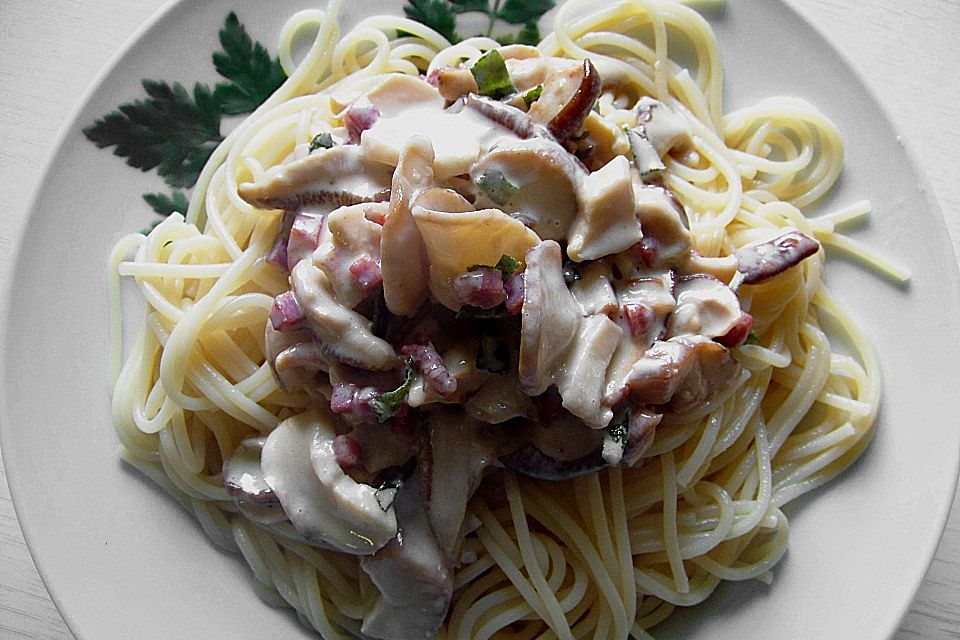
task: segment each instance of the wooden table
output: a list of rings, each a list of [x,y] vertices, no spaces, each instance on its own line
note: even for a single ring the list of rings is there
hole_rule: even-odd
[[[62,123],[90,81],[133,30],[162,4],[161,0],[31,0],[0,0],[0,249],[0,272],[9,267],[12,230],[25,214],[28,201],[37,184],[38,173]],[[849,57],[883,101],[894,122],[916,152],[939,198],[955,248],[960,253],[960,54],[960,0],[787,0],[824,32],[830,41]],[[42,584],[22,538],[0,462],[0,639],[73,639]],[[895,639],[920,638],[960,638],[960,503],[957,499],[935,559]]]

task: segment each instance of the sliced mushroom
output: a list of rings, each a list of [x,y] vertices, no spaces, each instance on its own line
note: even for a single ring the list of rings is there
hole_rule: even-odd
[[[569,230],[567,253],[573,261],[593,260],[623,251],[640,241],[642,235],[640,222],[636,216],[630,165],[626,157],[619,156],[600,169],[584,177],[578,191],[579,211]]]
[[[308,540],[326,543],[345,553],[360,555],[373,554],[397,534],[397,520],[394,508],[384,508],[386,497],[370,486],[356,482],[344,473],[336,461],[332,445],[337,433],[335,416],[326,409],[316,408],[284,420],[268,437],[264,445],[261,460],[266,483],[276,494],[297,531]]]
[[[556,417],[542,416],[540,422],[529,424],[519,435],[526,436],[528,443],[513,451],[500,455],[497,462],[500,466],[531,477],[547,480],[563,480],[598,471],[612,464],[603,455],[608,435],[606,431],[591,429],[570,413],[564,411]]]
[[[620,155],[629,158],[631,152],[631,148],[625,132],[612,121],[591,110],[584,122],[584,126],[589,136],[589,140],[592,145],[592,152],[591,159],[594,167],[602,167]]]
[[[682,276],[678,281],[676,289],[676,306],[670,318],[668,329],[668,336],[691,334],[713,338],[724,336],[738,324],[742,315],[739,300],[734,292],[722,282],[708,275]]]
[[[415,108],[426,108],[441,109],[445,102],[439,91],[427,82],[418,77],[399,73],[391,73],[386,76],[382,83],[368,93],[366,98],[377,110],[384,117],[393,117]]]
[[[628,466],[633,466],[640,460],[653,443],[656,432],[656,428],[663,416],[641,406],[631,408],[629,415],[627,437],[622,456],[622,463]]]
[[[267,524],[287,520],[287,516],[277,496],[265,480],[260,460],[266,436],[242,440],[230,457],[223,464],[224,485],[227,492],[233,499],[242,514],[255,523]]]
[[[429,432],[429,486],[424,487],[427,498],[427,510],[431,526],[445,558],[452,565],[458,556],[462,541],[461,532],[468,502],[478,487],[485,469],[494,462],[494,454],[490,445],[481,439],[477,421],[457,411],[438,411],[430,415]]]
[[[621,325],[628,333],[636,344],[641,345],[643,350],[652,345],[655,340],[665,338],[667,329],[667,323],[676,306],[676,280],[674,272],[668,271],[644,271],[639,277],[618,281],[616,285],[617,300],[620,306],[620,317]]]
[[[446,559],[437,544],[421,501],[419,485],[415,477],[404,483],[397,493],[394,503],[399,527],[398,536],[371,556],[361,558],[360,567],[369,577],[378,590],[377,600],[364,617],[361,632],[366,637],[388,640],[426,640],[433,637],[446,617],[453,591],[453,577],[447,567]]]
[[[585,456],[571,460],[559,460],[548,455],[533,445],[526,445],[516,451],[499,457],[498,461],[501,466],[515,472],[538,479],[555,481],[571,479],[583,475],[596,472],[610,466],[609,462],[603,457],[603,450],[601,446]]]
[[[500,50],[515,89],[519,92],[525,92],[543,83],[548,69],[546,62],[537,48],[524,45],[510,45]]]
[[[735,252],[739,271],[744,274],[743,284],[758,284],[770,279],[817,253],[820,245],[817,241],[797,231],[792,231],[766,242],[742,247]]]
[[[539,99],[532,104],[529,113],[534,122],[544,124],[557,140],[564,141],[581,129],[585,119],[599,97],[602,89],[602,82],[596,69],[589,59],[584,59],[582,63],[575,67],[555,67],[547,73],[543,83],[543,90]]]
[[[604,375],[622,336],[622,331],[616,324],[604,315],[597,314],[581,320],[577,334],[556,379],[557,388],[563,400],[563,407],[579,418],[591,428],[602,429],[608,425],[613,415],[612,410],[603,404]]]
[[[642,97],[637,104],[638,124],[643,130],[647,138],[661,157],[666,155],[675,148],[680,150],[689,149],[692,145],[692,139],[689,126],[684,118],[669,107],[659,101],[649,97]]]
[[[328,370],[331,360],[313,334],[305,329],[281,332],[274,329],[268,321],[265,328],[265,357],[281,389],[285,391],[291,391],[298,388],[315,386],[317,380],[317,374]]]
[[[504,212],[517,216],[542,239],[566,240],[568,230],[578,212],[578,188],[583,175],[572,156],[560,145],[548,139],[538,139],[501,143],[480,159],[471,170],[471,177],[476,181],[502,181],[507,185],[504,197],[499,197],[495,202]]]
[[[454,287],[454,280],[475,265],[495,265],[503,255],[520,258],[539,242],[538,236],[519,221],[496,209],[485,209],[478,211],[456,212],[439,211],[421,206],[419,199],[413,209],[413,215],[423,239],[429,268],[429,289],[436,300],[446,307],[455,311],[461,309],[462,303]]]
[[[644,238],[644,242],[650,241],[650,266],[665,267],[679,267],[687,260],[691,247],[688,219],[682,206],[671,192],[661,187],[643,185],[638,174],[634,174],[634,196]]]
[[[367,318],[342,306],[334,299],[332,285],[324,272],[307,261],[301,261],[293,270],[290,277],[291,286],[307,317],[307,326],[319,340],[325,353],[334,359],[362,368],[381,371],[392,369],[397,364],[397,357],[392,347],[371,332],[372,324]]]
[[[583,316],[588,316],[600,313],[611,315],[617,310],[618,306],[617,298],[611,283],[612,276],[610,268],[601,260],[584,265],[580,272],[580,278],[569,285],[570,292],[582,308]]]
[[[434,181],[433,166],[434,154],[428,139],[413,136],[405,146],[393,177],[389,214],[384,222],[381,240],[381,267],[384,294],[387,307],[392,314],[413,317],[427,297],[428,289],[429,265],[423,240],[411,211],[411,203],[420,192],[432,186]]]
[[[369,208],[376,208],[376,212],[385,215],[389,209],[386,203],[346,206],[336,210],[327,217],[326,222],[328,233],[324,235],[323,240],[313,255],[314,264],[323,270],[331,281],[337,301],[345,307],[352,309],[368,296],[368,292],[354,273],[354,266],[359,260],[366,258],[378,264],[380,258],[380,252],[382,225],[368,219],[367,214]]]
[[[531,398],[520,390],[519,377],[516,368],[512,367],[503,375],[492,375],[465,404],[465,409],[468,415],[482,422],[489,424],[500,424],[517,417],[532,418],[536,416],[536,407]]]
[[[238,189],[239,196],[254,206],[264,209],[297,210],[309,205],[320,205],[331,209],[345,205],[386,201],[390,196],[391,168],[367,159],[360,148],[355,145],[339,145],[313,154],[270,171],[262,180],[256,183],[242,183]]]
[[[633,367],[628,383],[631,396],[636,402],[651,405],[669,404],[673,412],[682,413],[701,403],[711,400],[736,381],[740,371],[740,365],[723,346],[706,337],[687,335],[656,342]]]
[[[437,70],[436,77],[437,87],[440,93],[449,103],[471,93],[477,93],[479,90],[477,83],[470,69],[464,68],[457,68],[448,66]]]
[[[561,250],[556,242],[549,240],[539,244],[526,253],[526,262],[524,299],[521,315],[521,338],[519,364],[520,386],[527,395],[534,396],[542,394],[553,382],[577,333],[581,319],[581,309],[568,290],[563,276]]]

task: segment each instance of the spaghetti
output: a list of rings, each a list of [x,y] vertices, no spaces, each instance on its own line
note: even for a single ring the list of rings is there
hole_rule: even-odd
[[[643,638],[676,607],[702,603],[722,580],[772,580],[772,569],[786,550],[789,527],[782,506],[840,474],[870,442],[880,395],[879,367],[869,341],[824,286],[821,252],[760,285],[731,283],[752,317],[755,339],[732,350],[742,369],[731,388],[689,411],[665,414],[641,462],[553,483],[503,471],[502,493],[481,490],[468,505],[466,535],[453,577],[453,598],[437,638]],[[339,0],[331,0],[327,11],[309,10],[290,17],[280,36],[280,60],[290,79],[225,139],[203,170],[186,216],[172,215],[146,236],[125,236],[111,255],[111,292],[115,325],[113,416],[123,459],[166,489],[194,514],[217,546],[244,555],[264,601],[294,608],[301,620],[327,639],[357,637],[378,591],[355,556],[307,544],[290,529],[260,524],[242,515],[224,485],[222,466],[247,438],[271,433],[281,421],[329,399],[315,391],[281,388],[266,356],[263,334],[276,297],[289,290],[288,275],[265,260],[284,224],[283,212],[258,209],[240,196],[240,184],[262,182],[278,164],[308,157],[307,145],[319,134],[342,126],[345,107],[383,82],[384,74],[422,75],[473,64],[498,44],[487,38],[472,38],[452,46],[429,28],[401,17],[368,17],[341,37],[336,20]],[[598,112],[614,122],[646,95],[678,114],[690,131],[691,149],[664,157],[663,184],[684,205],[693,249],[706,258],[721,258],[790,228],[863,258],[896,280],[907,274],[835,231],[837,226],[867,216],[867,202],[809,220],[800,211],[825,195],[841,171],[843,147],[835,125],[805,101],[777,97],[726,115],[722,113],[723,77],[717,43],[708,23],[694,11],[672,0],[626,0],[603,4],[574,0],[560,8],[553,32],[538,47],[542,55],[593,61],[605,84]],[[132,277],[147,303],[146,319],[122,367],[119,352],[119,277]],[[855,354],[836,353],[818,319],[829,315]],[[302,61],[293,61],[294,42],[307,30],[317,33]],[[670,54],[682,48],[692,63],[687,68]]]

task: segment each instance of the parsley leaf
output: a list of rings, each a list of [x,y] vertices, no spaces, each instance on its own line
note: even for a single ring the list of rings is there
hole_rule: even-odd
[[[324,132],[316,135],[310,142],[308,148],[308,152],[312,153],[314,151],[320,148],[329,149],[336,145],[335,144],[330,133],[328,132]]]
[[[478,12],[480,13],[489,14],[490,12],[488,0],[448,0],[453,6],[453,12],[458,13]]]
[[[478,93],[498,100],[515,91],[503,57],[497,49],[492,49],[476,60],[470,69],[478,86]]]
[[[408,4],[404,6],[404,12],[408,18],[419,22],[435,30],[442,36],[452,43],[457,43],[461,39],[455,31],[456,25],[454,11],[444,0],[409,0]]]
[[[540,84],[530,89],[521,96],[522,99],[525,105],[529,108],[535,101],[539,99],[542,94],[543,86],[544,85]]]
[[[504,279],[511,277],[521,266],[521,262],[511,256],[503,254],[495,266],[498,269],[502,272]]]
[[[750,331],[746,339],[745,344],[754,345],[762,345],[759,335],[755,331]]]
[[[229,83],[218,83],[214,90],[214,95],[221,106],[223,114],[234,115],[252,112],[270,96],[287,78],[277,58],[272,59],[266,49],[259,43],[253,42],[234,12],[230,12],[226,18],[224,26],[219,32],[219,39],[223,50],[212,54],[213,63],[218,73],[229,80]]]
[[[532,46],[537,46],[542,38],[536,21],[531,21],[526,23],[517,36],[516,43],[520,44],[524,44]]]
[[[183,214],[186,214],[190,202],[182,191],[174,191],[171,196],[161,193],[148,193],[143,195],[143,198],[157,214],[164,216],[168,216],[175,212]]]
[[[155,168],[169,186],[176,188],[187,188],[194,185],[204,164],[222,139],[219,130],[221,116],[218,103],[208,88],[197,82],[192,97],[181,84],[144,80],[142,84],[149,97],[125,104],[82,130],[84,135],[100,148],[113,146],[115,155],[126,158],[127,165],[146,171]]]
[[[555,6],[555,0],[505,0],[502,7],[497,13],[498,17],[512,24],[524,24],[529,27],[530,23],[535,24],[540,17]]]
[[[519,189],[516,185],[512,185],[502,172],[496,169],[489,169],[479,175],[475,181],[477,187],[495,203],[502,206],[508,203],[513,196]]]
[[[382,423],[393,417],[399,410],[406,399],[412,384],[414,378],[413,363],[413,358],[409,357],[406,361],[406,373],[404,383],[394,390],[377,394],[370,401],[370,405],[377,417],[378,422]]]

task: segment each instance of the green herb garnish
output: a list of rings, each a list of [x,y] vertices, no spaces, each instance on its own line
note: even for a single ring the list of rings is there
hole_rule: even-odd
[[[267,50],[259,43],[254,43],[246,32],[244,25],[240,23],[235,13],[231,12],[226,18],[224,26],[218,34],[223,51],[212,53],[213,63],[218,73],[231,82],[225,83],[217,83],[213,94],[221,106],[222,113],[226,115],[234,115],[252,112],[270,96],[287,78],[277,58],[271,58]]]
[[[476,368],[496,374],[505,374],[509,365],[510,349],[506,342],[490,332],[485,332],[481,335],[480,346],[476,359]]]
[[[488,169],[477,177],[476,182],[477,186],[495,203],[501,206],[506,204],[519,189],[514,185],[508,181],[501,171],[494,169]]]
[[[497,49],[492,49],[479,58],[473,65],[470,70],[478,86],[479,94],[496,99],[500,99],[515,92],[512,82],[503,57]]]
[[[750,331],[745,341],[745,344],[762,346],[762,343],[758,334],[754,331]]]
[[[554,7],[555,3],[554,0],[505,0],[502,6],[496,14],[500,18],[512,24],[527,24],[531,22],[535,22],[544,14]],[[495,2],[497,6],[501,3]]]
[[[404,8],[404,12],[409,19],[419,22],[431,28],[452,43],[456,43],[461,39],[455,30],[456,22],[454,9],[446,2],[442,0],[408,0],[408,4]]]
[[[219,104],[209,89],[200,83],[195,84],[192,96],[181,84],[144,80],[142,84],[148,98],[125,104],[83,129],[83,133],[100,148],[113,146],[115,155],[126,158],[127,165],[146,171],[155,168],[169,186],[176,188],[188,188],[194,185],[204,164],[222,139],[219,132],[221,114]]]
[[[316,135],[309,144],[308,152],[312,153],[314,151],[321,148],[326,149],[332,148],[335,144],[330,133],[328,132],[324,132]]]
[[[143,198],[157,214],[164,216],[168,216],[173,213],[179,213],[185,215],[189,206],[189,200],[182,191],[175,191],[169,196],[163,193],[152,193],[144,194]]]
[[[503,273],[504,279],[506,279],[513,275],[521,266],[521,262],[511,256],[503,254],[494,267],[498,269]]]
[[[625,129],[635,163],[636,166],[640,173],[642,178],[647,178],[658,174],[666,169],[656,149],[647,137],[644,131],[641,128]]]
[[[414,378],[413,363],[413,357],[408,357],[406,361],[406,366],[405,381],[397,389],[375,395],[369,402],[377,417],[379,423],[383,423],[393,417],[399,410],[406,400]]]
[[[521,97],[523,101],[528,108],[537,100],[539,99],[542,93],[543,87],[542,83],[524,93]]]
[[[201,83],[194,84],[192,92],[179,83],[151,80],[141,81],[146,96],[121,105],[83,129],[83,134],[100,148],[113,147],[114,154],[125,159],[128,165],[146,171],[156,169],[167,185],[175,189],[188,189],[195,184],[204,165],[222,139],[220,127],[223,116],[250,112],[262,103],[286,78],[278,60],[270,57],[264,46],[252,41],[235,14],[230,12],[219,34],[222,50],[212,53],[214,67],[228,82],[218,83],[213,90]],[[144,194],[144,199],[156,213],[166,216],[176,211],[185,214],[188,197],[179,191],[170,196],[159,193]]]

